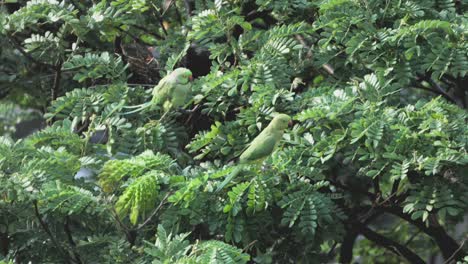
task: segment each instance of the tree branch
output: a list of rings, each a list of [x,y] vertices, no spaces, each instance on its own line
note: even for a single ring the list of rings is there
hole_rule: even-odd
[[[396,195],[392,195],[384,201],[378,204],[370,206],[367,206],[367,211],[366,216],[371,214],[374,210],[381,211],[392,214],[401,218],[413,225],[429,236],[435,241],[442,253],[445,259],[450,258],[454,253],[457,260],[461,259],[466,253],[461,249],[456,241],[446,233],[442,226],[433,226],[427,227],[422,221],[411,219],[411,215],[403,213],[402,208],[397,204],[400,202],[409,194],[405,193],[397,196]],[[376,195],[365,190],[362,190],[358,188],[352,188],[335,181],[329,180],[332,184],[344,190],[360,194],[365,195],[372,201],[376,200]],[[397,186],[395,181],[392,190],[394,191]],[[391,204],[387,202],[391,200]]]
[[[329,176],[327,180],[332,184],[335,185],[335,186],[348,191],[367,196],[369,199],[373,201],[377,196],[377,195],[368,191],[363,189],[355,188],[342,184],[341,183],[337,181],[331,180],[331,176],[330,178]]]
[[[452,97],[445,95],[446,94],[440,92],[436,90],[431,89],[423,86],[419,84],[415,84],[414,83],[413,88],[415,88],[431,92],[435,94],[443,96],[443,97],[451,102],[456,104],[456,103]]]
[[[158,20],[161,27],[163,31],[165,36],[169,35],[168,34],[165,28],[163,21],[163,14],[160,13],[157,7],[153,4],[152,4],[154,12],[153,13],[156,17]]]
[[[190,19],[192,10],[191,11],[190,1],[188,0],[184,0],[185,7],[187,15],[187,19]]]
[[[401,180],[399,178],[395,180],[394,179],[391,192],[390,196],[393,197],[392,200],[393,201],[395,201],[395,196],[398,190],[399,186]]]
[[[7,37],[9,41],[14,47],[16,49],[25,57],[32,62],[38,65],[40,65],[53,70],[55,69],[53,65],[44,63],[39,61],[34,58],[28,53],[26,52],[17,40],[16,40],[11,36],[7,35]]]
[[[51,102],[57,99],[60,88],[61,75],[62,71],[62,62],[61,59],[55,67],[55,72],[53,86],[51,90]]]
[[[351,262],[353,258],[353,250],[355,241],[359,233],[354,230],[348,230],[344,238],[340,248],[340,255],[339,262],[345,264],[351,263]]]
[[[35,215],[38,220],[40,225],[45,232],[53,243],[59,252],[63,255],[65,263],[69,263],[70,256],[64,252],[60,245],[55,238],[51,232],[47,225],[43,220],[42,217],[39,212],[37,202],[35,199],[33,202]]]
[[[432,92],[442,96],[448,100],[455,104],[460,105],[460,104],[457,99],[452,96],[448,93],[437,83],[433,80],[429,73],[425,75],[418,75],[419,80],[417,81],[424,80],[431,84],[431,86],[435,89],[430,89],[419,84],[418,84],[413,87],[420,89]]]
[[[456,241],[446,233],[446,231],[440,226],[431,226],[427,227],[422,221],[418,220],[413,220],[409,214],[403,213],[402,208],[394,206],[383,206],[378,208],[405,220],[415,226],[423,232],[433,238],[441,251],[445,259],[449,258],[453,255],[458,260],[462,258],[467,254],[462,250],[460,250],[460,247]]]
[[[76,263],[80,264],[83,263],[80,257],[80,256],[76,250],[76,244],[73,239],[70,228],[69,223],[69,218],[67,215],[65,218],[64,229],[64,231],[66,235],[74,256],[76,261]]]
[[[130,242],[132,241],[132,237],[131,230],[121,222],[119,217],[117,213],[113,208],[111,211],[111,215],[113,216],[117,223],[122,229],[126,236],[128,241],[132,244],[134,242]]]
[[[151,35],[160,40],[164,40],[165,39],[164,37],[160,35],[155,32],[153,32],[141,26],[133,24],[130,24],[130,26],[134,27],[138,29],[139,29],[147,34]],[[167,32],[166,33],[167,35]]]
[[[369,240],[373,242],[377,245],[383,247],[399,256],[401,256],[408,260],[410,263],[419,264],[424,264],[425,262],[416,254],[408,248],[392,240],[377,233],[366,226],[359,222],[353,223],[358,227],[361,233]]]
[[[165,203],[166,199],[170,196],[171,193],[167,193],[158,206],[146,220],[136,228],[136,230],[140,230],[141,229],[151,221],[151,220],[157,213],[162,207]]]
[[[456,257],[458,252],[462,249],[467,239],[466,237],[462,242],[459,248],[447,259],[446,260],[444,263],[445,264],[450,263],[448,262],[452,261],[452,259]]]
[[[9,246],[10,242],[9,237],[7,232],[0,232],[0,255],[5,256],[8,254],[9,250]]]

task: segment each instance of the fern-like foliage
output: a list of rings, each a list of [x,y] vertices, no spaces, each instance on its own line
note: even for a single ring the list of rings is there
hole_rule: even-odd
[[[197,256],[197,260],[203,263],[247,263],[250,258],[247,254],[242,253],[239,249],[227,244],[220,241],[208,241],[201,243],[195,247],[195,251]]]
[[[189,233],[179,234],[174,236],[166,231],[163,226],[159,225],[157,229],[157,234],[155,242],[153,243],[146,241],[147,245],[144,250],[152,259],[152,263],[170,263],[168,262],[176,263],[181,259],[185,257],[190,249],[189,243],[186,239],[189,235]]]
[[[43,212],[50,212],[68,216],[73,215],[79,216],[81,214],[97,214],[103,212],[105,208],[101,207],[99,199],[90,191],[72,186],[65,185],[58,181],[56,182],[44,185],[41,191],[42,201],[39,205]]]
[[[154,172],[148,172],[148,173],[132,181],[119,198],[116,204],[116,209],[117,213],[123,216],[129,215],[130,222],[135,225],[138,221],[140,215],[145,216],[145,212],[154,207],[156,198],[157,198],[158,194],[159,187],[158,182],[158,174]]]
[[[436,0],[367,1],[345,0],[230,0],[202,1],[130,0],[88,1],[24,0],[1,2],[0,11],[0,259],[37,263],[322,263],[351,261],[358,256],[364,262],[425,262],[421,258],[440,251],[446,261],[462,261],[467,251],[450,231],[466,215],[467,122],[467,83],[466,1]],[[191,84],[193,96],[184,109],[173,109],[165,115],[157,108],[129,115],[127,107],[148,103],[159,80],[178,66],[190,69],[195,79]],[[279,143],[262,165],[238,164],[238,156],[269,123],[277,112],[293,116],[293,126],[285,131]],[[18,141],[19,130],[34,113],[43,114],[45,128]]]
[[[63,64],[63,70],[70,70],[79,71],[74,75],[73,79],[79,82],[83,82],[88,79],[92,80],[96,80],[102,78],[106,79],[119,80],[125,81],[126,77],[125,71],[128,66],[123,64],[121,57],[117,57],[111,56],[108,52],[104,52],[100,55],[87,53],[83,56],[79,55],[75,55],[68,61]]]
[[[405,204],[403,211],[411,214],[411,219],[420,219],[428,225],[436,224],[431,220],[430,215],[437,215],[437,219],[442,222],[446,222],[447,218],[459,216],[466,208],[466,204],[463,202],[466,195],[466,191],[463,187],[452,190],[442,181],[437,181],[432,183],[426,182],[424,184],[417,184],[412,189],[409,197],[407,197],[404,203]]]
[[[159,171],[167,173],[173,172],[174,168],[174,161],[166,155],[160,154],[159,153],[155,154],[150,151],[147,151],[131,159],[116,160],[116,159],[107,161],[104,165],[99,175],[99,179],[101,186],[105,192],[110,192],[121,187],[123,183],[123,180],[139,178],[140,177],[147,173],[154,176],[150,171]]]
[[[336,224],[337,220],[343,217],[343,214],[336,210],[331,199],[316,191],[316,189],[311,186],[306,186],[296,191],[288,194],[278,203],[280,207],[286,209],[281,222],[290,227],[297,225],[299,227],[302,233],[307,234],[314,235],[319,227],[324,228],[328,225]]]
[[[240,249],[224,243],[220,241],[212,240],[194,244],[190,244],[186,239],[189,235],[189,233],[181,234],[174,236],[170,233],[168,234],[164,227],[160,225],[157,230],[157,236],[154,244],[146,242],[145,252],[151,257],[153,263],[176,263],[180,264],[185,263],[247,263],[250,258],[247,254],[242,253]]]

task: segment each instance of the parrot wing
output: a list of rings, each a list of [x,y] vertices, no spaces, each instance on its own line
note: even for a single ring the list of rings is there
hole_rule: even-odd
[[[162,105],[165,101],[170,100],[174,87],[175,84],[168,79],[167,76],[163,78],[153,90],[152,104],[155,105]]]
[[[191,90],[191,85],[189,84],[176,84],[172,92],[172,95],[171,102],[174,107],[183,107],[186,102],[188,97],[189,97]]]
[[[273,134],[262,134],[262,133],[256,137],[252,142],[250,146],[244,151],[240,157],[240,162],[242,163],[259,160],[266,157],[272,153],[277,142]]]

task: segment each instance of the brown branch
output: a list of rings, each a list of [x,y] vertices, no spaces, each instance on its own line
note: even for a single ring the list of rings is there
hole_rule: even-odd
[[[378,174],[377,176],[373,178],[372,182],[373,182],[374,193],[379,197],[381,196],[380,182]]]
[[[437,83],[433,80],[429,73],[428,74],[422,75],[418,75],[418,80],[416,81],[420,81],[423,80],[428,82],[435,89],[431,89],[421,85],[422,84],[417,84],[413,87],[420,89],[432,92],[436,94],[441,95],[448,100],[455,104],[459,105],[459,102],[448,93]]]
[[[445,264],[450,263],[448,262],[452,261],[452,259],[456,257],[457,253],[462,249],[467,239],[466,237],[462,242],[460,246],[452,255],[453,256],[451,256],[443,263]]]
[[[127,240],[130,240],[131,235],[130,232],[131,230],[121,222],[119,217],[117,213],[113,208],[111,211],[112,212],[111,214],[114,218],[120,227],[121,227],[127,238]]]
[[[461,259],[466,253],[461,249],[456,241],[451,237],[447,233],[441,225],[426,226],[425,223],[420,220],[415,220],[411,219],[411,215],[405,213],[404,214],[402,208],[397,205],[407,197],[408,193],[404,193],[400,195],[391,195],[383,202],[367,206],[361,210],[368,210],[366,216],[371,214],[375,209],[378,212],[383,212],[392,214],[403,219],[409,223],[415,226],[420,230],[429,236],[435,241],[442,253],[442,254],[446,260],[455,254],[455,259]],[[371,201],[375,201],[377,197],[376,195],[365,190],[350,187],[334,181],[330,180],[332,184],[344,190],[368,196]],[[387,202],[392,199],[392,204]],[[394,188],[396,186],[394,181]]]
[[[253,240],[255,241],[250,242],[247,246],[242,249],[242,252],[248,252],[246,251],[256,243],[259,241],[257,240]]]
[[[113,27],[118,30],[122,33],[126,34],[132,38],[135,42],[140,44],[146,46],[146,43],[145,43],[138,37],[134,35],[128,31],[121,29],[123,28],[117,27]]]
[[[423,90],[439,95],[443,96],[446,99],[453,103],[456,103],[456,101],[454,101],[454,99],[449,96],[447,96],[443,93],[436,90],[431,89],[426,87],[419,84],[414,84],[413,87],[418,89]]]
[[[403,213],[402,208],[394,206],[383,206],[379,208],[379,209],[399,217],[405,220],[409,223],[415,226],[420,230],[432,238],[433,238],[436,243],[441,251],[445,259],[449,259],[454,254],[456,259],[460,259],[467,254],[463,250],[459,250],[460,248],[457,242],[451,237],[445,231],[442,226],[431,226],[427,227],[423,221],[419,220],[413,220],[409,214]]]
[[[10,241],[9,236],[7,232],[0,232],[0,253],[1,255],[6,256],[7,255],[9,251],[9,247]]]
[[[391,192],[390,197],[395,197],[396,194],[398,190],[399,186],[401,180],[399,179],[397,179],[393,181],[392,189]],[[395,199],[393,198],[392,200],[394,201]]]
[[[76,263],[80,264],[83,263],[76,249],[76,244],[73,239],[70,228],[69,223],[69,218],[67,215],[65,218],[64,229],[64,231],[66,235],[71,248],[76,261]]]
[[[191,16],[191,12],[192,12],[190,4],[190,1],[188,0],[184,0],[185,8],[186,8],[187,18],[189,19]]]
[[[35,199],[33,202],[34,207],[34,211],[35,215],[38,220],[40,225],[45,232],[49,237],[52,242],[60,253],[61,254],[62,254],[66,263],[69,263],[70,256],[64,252],[60,245],[55,238],[51,232],[47,225],[43,220],[41,215],[40,215],[38,207],[37,202]]]
[[[451,96],[438,84],[431,78],[430,77],[426,77],[425,80],[429,82],[434,88],[436,88],[437,91],[446,96],[451,98]]]
[[[44,66],[45,67],[49,69],[55,70],[55,69],[53,65],[44,63],[37,60],[24,50],[20,43],[11,36],[7,35],[7,37],[9,41],[14,47],[16,49],[25,57],[32,62],[38,65]]]
[[[158,206],[146,220],[136,228],[136,230],[140,230],[141,229],[151,221],[151,220],[157,213],[162,207],[165,203],[166,199],[171,195],[171,193],[167,193]]]
[[[335,186],[348,191],[367,196],[369,199],[373,201],[377,196],[377,195],[366,190],[348,186],[340,183],[339,181],[334,181],[329,177],[328,176],[328,181]]]
[[[167,4],[165,10],[164,8],[162,15],[161,13],[161,18],[164,17],[165,14],[170,8],[174,2],[174,0],[170,0],[169,4]]]
[[[164,14],[161,14],[158,9],[154,4],[152,4],[154,12],[153,13],[156,17],[157,18],[162,29],[166,37],[168,34],[168,33],[165,28],[163,21],[163,16]],[[163,12],[165,13],[165,11]]]
[[[153,32],[141,26],[133,24],[129,24],[129,25],[138,29],[139,29],[147,34],[151,35],[155,37],[160,40],[164,40],[165,39],[164,37],[160,35],[155,32]],[[167,36],[167,31],[166,34]]]
[[[55,72],[53,85],[51,91],[51,102],[57,99],[59,91],[60,91],[60,87],[62,68],[62,62],[61,59],[55,67]]]
[[[407,246],[411,243],[414,239],[415,238],[420,234],[421,230],[419,230],[413,234],[405,243],[404,245]]]
[[[422,259],[416,254],[408,248],[388,238],[377,233],[366,226],[359,222],[354,223],[359,229],[361,234],[365,236],[369,240],[373,242],[377,245],[383,247],[397,255],[406,258],[410,263],[421,264],[425,264],[424,260]]]
[[[351,262],[353,258],[353,250],[355,241],[359,233],[354,230],[348,230],[344,237],[343,241],[340,248],[340,255],[339,262],[345,264],[351,263]]]

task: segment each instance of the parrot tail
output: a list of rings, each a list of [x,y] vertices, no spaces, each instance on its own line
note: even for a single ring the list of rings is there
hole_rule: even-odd
[[[123,108],[131,109],[135,109],[134,110],[127,112],[123,113],[123,115],[131,114],[134,113],[139,112],[143,110],[149,106],[150,106],[150,102],[146,102],[148,103],[144,103],[139,105],[131,106],[127,106]]]
[[[232,179],[238,175],[243,169],[243,166],[239,166],[233,170],[225,179],[222,183],[220,183],[215,191],[216,192],[218,192],[223,189],[226,185],[230,183]]]

